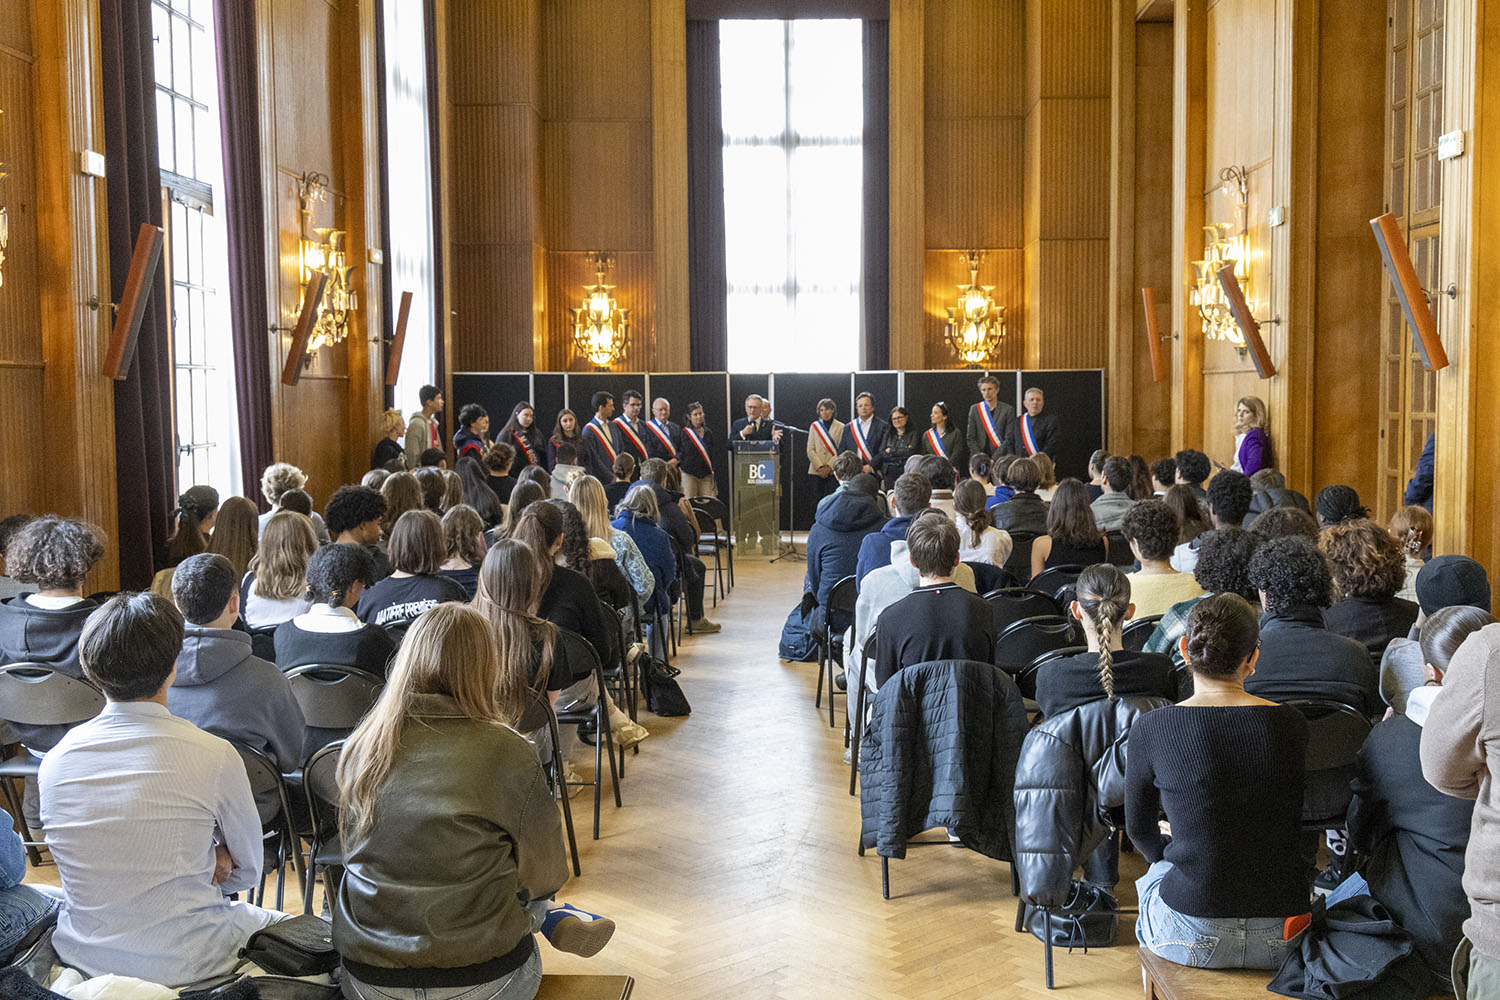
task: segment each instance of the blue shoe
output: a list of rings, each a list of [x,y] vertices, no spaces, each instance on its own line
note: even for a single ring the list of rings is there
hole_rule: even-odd
[[[593,957],[610,941],[615,929],[615,923],[611,919],[583,911],[569,904],[564,904],[550,910],[544,918],[541,928],[541,933],[555,949],[585,957]]]

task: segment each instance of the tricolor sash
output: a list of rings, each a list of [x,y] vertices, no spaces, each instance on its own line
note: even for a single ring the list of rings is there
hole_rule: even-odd
[[[692,442],[707,464],[710,471],[712,471],[712,462],[710,457],[702,440],[694,429],[689,425],[684,425],[683,430],[684,435],[688,440]]]
[[[628,421],[623,417],[615,417],[614,422],[639,451],[644,458],[647,454],[645,446],[638,435],[633,430],[630,426]]]
[[[985,431],[992,447],[998,447],[1002,444],[993,416],[985,402],[974,404],[980,412]]]
[[[935,454],[945,458],[949,457],[945,447],[940,436],[936,433],[935,428],[929,428],[926,433],[926,438],[930,446]]]
[[[666,449],[671,459],[676,459],[677,455],[677,451],[671,440],[666,428],[654,419],[647,422],[647,427]]]
[[[527,463],[533,465],[538,464],[535,456],[532,450],[526,442],[523,436],[518,432],[513,432],[513,437],[527,459]]]
[[[856,447],[865,464],[870,464],[873,459],[872,454],[860,426],[859,420],[855,419],[848,425],[852,430]]]
[[[1020,419],[1020,424],[1023,444],[1026,449],[1028,457],[1036,454],[1039,450],[1036,444],[1031,425],[1031,414],[1023,413]]]
[[[608,426],[597,417],[584,426],[585,431],[593,431],[596,438],[601,443],[609,457],[611,464],[617,457],[617,452],[612,444],[608,430]]]
[[[814,432],[831,455],[836,455],[838,452],[838,448],[832,440],[828,430],[821,421],[814,421],[811,425]]]

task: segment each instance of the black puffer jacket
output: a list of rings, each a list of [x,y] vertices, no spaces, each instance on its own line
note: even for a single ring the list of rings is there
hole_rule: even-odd
[[[861,747],[862,844],[887,857],[904,858],[908,837],[939,826],[962,839],[964,846],[998,860],[1011,860],[1014,824],[1012,790],[1021,743],[1027,728],[1023,699],[1012,678],[988,663],[962,660],[940,660],[904,667],[880,690]]]
[[[1113,825],[1108,813],[1123,807],[1126,745],[1131,725],[1141,714],[1172,703],[1165,698],[1133,697],[1092,702],[1042,722],[1026,736],[1016,773],[1014,792],[1016,816],[1015,854],[1022,900],[1033,905],[1059,907],[1065,904],[1075,868],[1104,840]]]

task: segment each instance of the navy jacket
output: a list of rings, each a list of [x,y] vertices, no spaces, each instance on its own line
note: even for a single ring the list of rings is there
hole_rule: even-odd
[[[912,517],[905,515],[890,518],[878,531],[872,531],[859,543],[855,571],[857,585],[872,570],[890,565],[892,544],[896,541],[904,541]]]
[[[880,458],[888,428],[888,423],[878,416],[872,416],[866,443],[871,455],[871,468],[878,468],[874,463]],[[859,418],[855,417],[847,423],[839,451],[859,454],[855,439],[854,432],[851,425]]]
[[[818,512],[806,545],[807,567],[803,593],[815,593],[820,607],[827,607],[829,593],[839,580],[855,571],[862,540],[883,521],[873,497],[867,494],[847,490],[830,496],[826,504]],[[832,626],[837,632],[848,626],[849,622],[833,621]]]
[[[1296,699],[1321,699],[1342,702],[1372,718],[1382,715],[1386,707],[1379,693],[1377,670],[1364,644],[1326,629],[1321,609],[1300,605],[1278,613],[1266,612],[1260,620],[1260,654],[1255,673],[1244,683],[1247,693],[1279,703]]]
[[[653,574],[655,586],[646,610],[666,612],[670,608],[671,600],[668,590],[677,577],[677,562],[671,546],[671,541],[666,532],[648,519],[637,517],[633,512],[625,512],[613,519],[612,525],[630,536],[640,550]]]
[[[1434,479],[1434,453],[1435,435],[1430,433],[1411,479],[1407,485],[1403,500],[1404,505],[1420,505],[1431,511],[1433,507]]]

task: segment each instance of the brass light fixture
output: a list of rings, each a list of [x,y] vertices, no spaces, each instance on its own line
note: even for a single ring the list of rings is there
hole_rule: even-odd
[[[976,250],[963,254],[970,272],[969,284],[958,286],[959,297],[955,305],[947,307],[948,318],[946,335],[951,346],[968,368],[982,367],[995,353],[1006,334],[1005,307],[995,304],[992,297],[994,286],[980,285],[977,276],[984,255]]]
[[[628,343],[629,333],[629,310],[621,307],[613,294],[615,286],[606,284],[605,276],[614,265],[614,257],[604,252],[591,252],[589,257],[596,271],[596,284],[584,286],[584,295],[580,306],[572,308],[575,344],[578,350],[601,371],[622,357]]]
[[[8,215],[7,208],[0,203],[0,287],[3,287],[4,280],[3,267],[5,259],[5,252],[8,242]],[[5,164],[0,161],[0,181],[4,180],[8,175]]]
[[[1193,262],[1195,273],[1189,296],[1190,303],[1197,306],[1206,340],[1224,341],[1244,350],[1244,340],[1218,282],[1218,271],[1231,267],[1247,299],[1251,298],[1248,233],[1248,175],[1245,167],[1231,166],[1220,171],[1221,192],[1235,195],[1239,217],[1238,232],[1228,223],[1213,223],[1205,226],[1205,258]]]
[[[329,177],[320,173],[306,173],[299,182],[299,212],[301,217],[300,258],[300,288],[304,299],[315,274],[320,272],[328,276],[316,323],[308,339],[308,350],[312,351],[341,342],[347,337],[350,314],[358,305],[348,279],[353,269],[347,265],[344,231],[328,227],[312,228],[315,239],[307,236],[316,203],[327,200]]]

